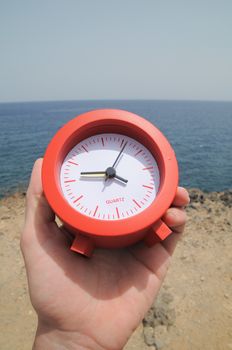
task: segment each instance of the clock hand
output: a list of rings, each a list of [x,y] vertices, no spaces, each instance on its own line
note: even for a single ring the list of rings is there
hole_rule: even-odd
[[[82,172],[79,174],[83,177],[106,177],[107,173],[106,175],[106,171],[96,171],[92,172]]]
[[[109,178],[115,178],[125,183],[126,183],[129,181],[117,175],[115,169],[111,167],[110,167],[105,170],[107,171],[100,171],[82,172],[79,174],[83,177],[106,177],[106,179]]]
[[[126,183],[129,181],[117,175],[115,175],[114,178],[119,180],[125,183]]]
[[[128,142],[126,142],[122,148],[115,161],[112,167],[113,168],[114,168],[118,160],[125,148]]]
[[[106,170],[106,181],[109,178],[115,178],[125,183],[126,183],[128,182],[129,181],[121,177],[116,174],[116,170],[112,167],[108,167]]]

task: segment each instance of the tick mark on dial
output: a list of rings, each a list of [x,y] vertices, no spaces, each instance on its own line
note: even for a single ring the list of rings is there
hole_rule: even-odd
[[[78,167],[78,163],[76,163],[72,161],[68,161],[68,163],[70,163],[74,165],[77,165]]]
[[[96,214],[98,209],[98,206],[96,206],[93,216],[94,218]]]
[[[120,145],[120,149],[121,148],[125,140],[123,138]]]
[[[75,203],[82,198],[83,198],[83,195],[82,195],[76,199],[74,199],[76,200],[72,202]]]
[[[153,187],[146,185],[142,185],[143,187],[153,190]]]
[[[145,168],[141,169],[143,170],[149,170],[153,169],[153,166]]]
[[[65,183],[76,182],[76,180],[74,179],[72,180],[68,180],[64,181]]]
[[[84,145],[82,145],[82,147],[88,154],[88,151]]]
[[[135,157],[143,151],[141,150],[140,150],[133,156]]]
[[[140,208],[141,208],[140,204],[134,199],[133,198],[133,202]]]

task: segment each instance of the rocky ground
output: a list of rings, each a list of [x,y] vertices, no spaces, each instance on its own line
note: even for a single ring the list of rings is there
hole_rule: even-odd
[[[221,350],[232,349],[232,191],[217,193],[204,193],[196,189],[190,190],[191,202],[187,210],[189,219],[184,237],[176,249],[171,267],[157,299],[139,327],[126,345],[125,350],[159,350]],[[24,216],[24,194],[16,194],[0,200],[0,248],[1,260],[0,271],[1,275],[0,302],[0,350],[30,350],[36,326],[36,317],[29,300],[24,266],[19,247],[19,238]]]

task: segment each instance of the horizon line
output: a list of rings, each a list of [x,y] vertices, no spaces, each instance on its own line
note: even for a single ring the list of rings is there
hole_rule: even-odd
[[[85,98],[87,99],[62,99],[34,100],[25,100],[5,101],[0,101],[0,104],[11,104],[30,103],[34,103],[65,102],[72,102],[97,101],[127,101],[155,101],[174,102],[227,102],[231,103],[232,101],[232,100],[214,99],[177,99],[149,98],[111,98],[113,99],[108,98],[104,99],[105,98],[97,98],[89,99]]]

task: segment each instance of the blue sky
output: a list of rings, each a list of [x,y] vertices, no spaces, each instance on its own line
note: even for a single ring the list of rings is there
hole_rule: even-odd
[[[145,0],[120,0],[116,1],[106,0],[42,0],[38,1],[20,0],[0,0],[0,101],[70,100],[71,99],[186,99],[209,100],[232,100],[232,1],[198,0],[171,0],[167,1]]]

